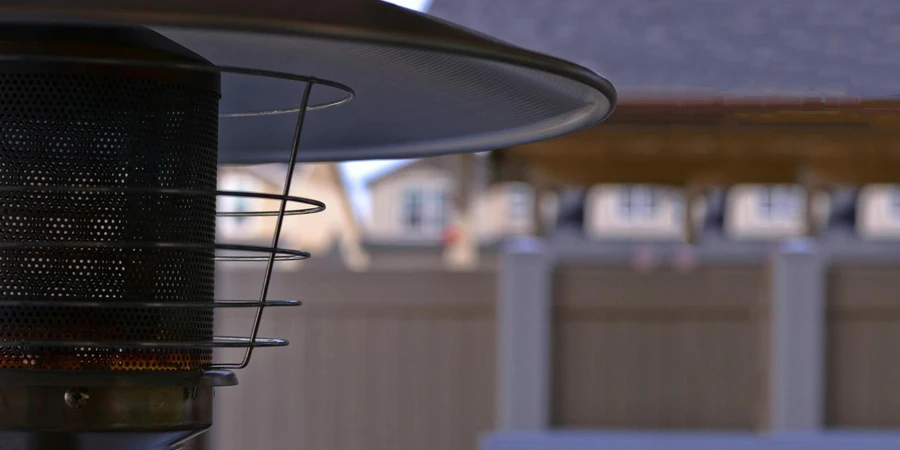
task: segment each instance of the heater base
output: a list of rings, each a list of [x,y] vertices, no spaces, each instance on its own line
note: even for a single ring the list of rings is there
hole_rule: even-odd
[[[18,450],[154,450],[170,449],[173,443],[180,441],[192,435],[195,431],[147,432],[119,432],[97,433],[45,433],[6,431],[0,431],[0,445]]]
[[[235,374],[225,371],[170,373],[50,372],[0,371],[0,447],[27,450],[60,449],[166,449],[178,442],[207,429],[212,423],[213,387],[236,384]]]

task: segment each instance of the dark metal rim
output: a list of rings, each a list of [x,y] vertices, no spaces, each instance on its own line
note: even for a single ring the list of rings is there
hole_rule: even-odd
[[[304,197],[254,192],[215,190],[200,190],[165,188],[110,187],[77,187],[55,186],[0,186],[0,192],[33,193],[66,193],[70,194],[89,193],[177,195],[207,197],[233,197],[278,200],[301,204],[309,205],[309,208],[286,210],[284,216],[314,214],[326,210],[326,206],[322,201]],[[279,215],[280,211],[251,211],[239,212],[219,211],[215,214],[219,217],[250,217],[273,216]]]
[[[207,428],[212,424],[214,387],[194,385],[182,386],[165,385],[161,386],[114,386],[106,385],[84,386],[57,383],[47,385],[1,385],[0,392],[3,400],[0,404],[0,428],[7,432],[23,432],[34,435],[49,433],[78,434],[115,432],[164,434],[164,440],[175,440],[187,434]],[[47,448],[70,447],[64,436],[62,443],[50,441]],[[12,441],[12,447],[17,449],[17,442]],[[123,443],[119,443],[115,448],[122,448]],[[100,448],[112,448],[101,444]],[[31,448],[27,445],[20,448]]]
[[[211,340],[199,341],[74,341],[52,340],[23,340],[19,341],[5,340],[0,340],[0,347],[14,347],[31,348],[36,347],[67,348],[79,350],[88,350],[101,348],[106,349],[128,350],[149,349],[199,349],[234,348],[282,347],[289,344],[287,340],[275,338],[267,338],[259,337],[253,338],[226,336],[215,336]]]
[[[297,113],[304,109],[308,111],[314,111],[339,106],[350,102],[356,94],[352,88],[344,84],[330,80],[283,72],[239,67],[218,66],[193,63],[166,61],[138,60],[126,60],[111,58],[81,57],[75,56],[57,56],[18,54],[0,54],[0,61],[31,63],[55,63],[116,66],[127,67],[172,69],[202,72],[255,76],[299,82],[309,85],[320,85],[343,91],[345,95],[338,100],[310,105],[268,110],[237,112],[219,114],[219,118],[230,118],[253,117],[293,113]]]
[[[288,307],[301,306],[301,302],[297,300],[267,300],[263,301],[253,300],[221,300],[210,302],[140,302],[118,301],[111,302],[99,301],[86,301],[70,300],[48,301],[18,300],[5,300],[0,302],[0,307],[10,306],[23,307],[79,308],[96,308],[100,309],[117,308],[131,308],[164,309],[174,308],[185,309],[249,308],[260,307]]]
[[[91,387],[97,386],[116,387],[221,387],[238,385],[238,381],[234,372],[225,370],[157,372],[141,371],[55,371],[9,369],[0,371],[0,385],[11,386],[68,386]]]
[[[216,256],[215,261],[269,261],[274,255],[274,261],[292,261],[309,259],[311,256],[309,252],[291,249],[250,245],[217,243],[213,244],[146,241],[112,241],[108,242],[98,241],[26,241],[22,242],[0,242],[0,249],[71,249],[110,248],[126,250],[133,249],[196,250],[226,250],[242,252],[259,253],[263,255],[246,255]]]

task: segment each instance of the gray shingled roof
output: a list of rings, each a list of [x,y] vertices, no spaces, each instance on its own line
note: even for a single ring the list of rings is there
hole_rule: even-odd
[[[789,95],[841,95],[881,97],[900,95],[900,1],[889,0],[469,0],[433,0],[431,14],[527,48],[571,60],[591,68],[608,77],[626,98],[632,90],[671,92],[684,89],[711,89],[719,91]]]

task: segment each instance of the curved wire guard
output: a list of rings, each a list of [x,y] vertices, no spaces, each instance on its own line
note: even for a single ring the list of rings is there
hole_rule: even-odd
[[[301,107],[296,124],[283,190],[284,197],[289,194],[301,138],[303,125],[305,120],[308,104],[313,84],[308,82],[303,92]],[[257,339],[259,328],[268,293],[276,255],[270,254],[266,267],[263,283],[260,295],[260,301],[264,304],[258,307],[250,337],[250,341],[255,343]],[[282,198],[277,219],[272,244],[272,248],[278,248],[284,217],[288,202]],[[254,347],[250,346],[246,350],[242,362],[238,364],[213,364],[210,368],[223,369],[241,369],[247,366],[251,358]]]
[[[217,217],[276,217],[271,245],[267,246],[218,243],[204,244],[173,242],[110,241],[46,241],[0,242],[0,249],[43,248],[70,248],[175,249],[220,250],[244,253],[240,255],[216,255],[216,261],[266,261],[266,266],[258,300],[215,300],[211,302],[135,302],[125,301],[107,302],[90,300],[30,301],[26,300],[4,301],[0,305],[15,306],[86,308],[99,309],[114,308],[189,309],[256,308],[249,337],[217,336],[205,341],[120,341],[2,340],[0,344],[6,346],[71,348],[81,350],[97,347],[124,349],[188,349],[245,348],[244,356],[239,363],[215,363],[204,366],[203,370],[232,369],[245,368],[251,360],[254,348],[284,346],[289,343],[283,339],[259,337],[258,333],[265,307],[288,307],[301,305],[298,300],[267,300],[275,262],[281,261],[302,260],[310,257],[310,253],[300,250],[280,248],[279,243],[285,217],[317,213],[325,210],[325,204],[317,200],[289,195],[305,120],[307,112],[338,106],[353,100],[354,92],[350,87],[334,81],[281,72],[235,67],[208,66],[200,64],[125,60],[102,58],[8,54],[0,56],[0,63],[5,61],[124,66],[143,68],[156,68],[255,76],[279,79],[304,83],[299,106],[266,110],[219,113],[220,119],[252,117],[296,113],[297,117],[282,193],[278,194],[216,190],[198,190],[155,188],[45,186],[0,186],[0,192],[91,194],[150,194],[247,198],[277,200],[280,204],[278,210],[264,211],[217,211]],[[314,104],[309,103],[314,84],[344,92],[337,100]],[[289,208],[289,204],[304,205]]]

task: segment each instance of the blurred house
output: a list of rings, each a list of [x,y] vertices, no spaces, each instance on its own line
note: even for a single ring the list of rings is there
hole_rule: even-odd
[[[471,192],[471,202],[475,218],[474,233],[482,248],[490,248],[505,238],[538,234],[537,222],[545,229],[578,227],[587,239],[602,241],[684,242],[687,237],[686,224],[738,241],[772,241],[806,235],[806,196],[802,186],[791,184],[740,184],[695,198],[690,219],[683,190],[663,185],[631,184],[599,184],[580,189],[569,187],[568,206],[560,206],[560,197],[565,189],[546,191],[540,200],[535,198],[535,188],[528,183],[512,181],[488,183],[484,165],[478,167]],[[368,185],[372,200],[371,222],[365,227],[365,245],[376,247],[431,247],[443,245],[450,227],[457,182],[453,155],[416,160],[373,179]],[[900,191],[892,185],[870,185],[852,197],[849,205],[845,196],[821,191],[813,200],[813,214],[817,228],[852,226],[861,239],[885,239],[900,238]],[[840,203],[841,211],[832,211],[835,201]],[[718,213],[709,216],[710,208],[718,208]],[[584,192],[573,200],[572,192]],[[843,211],[843,219],[831,217]],[[845,218],[848,207],[854,214]]]
[[[678,234],[678,192],[645,185],[615,185],[558,191],[558,224],[541,239],[514,239],[489,253],[493,260],[467,272],[447,271],[437,258],[432,265],[411,257],[406,243],[384,244],[408,259],[388,258],[385,247],[373,252],[371,270],[361,273],[342,270],[301,271],[272,280],[272,298],[302,298],[305,306],[266,315],[261,334],[288,337],[292,345],[282,351],[253,353],[282,369],[273,372],[260,363],[241,373],[242,388],[223,391],[217,399],[218,421],[211,436],[214,449],[279,448],[475,449],[714,448],[778,449],[783,448],[869,449],[894,447],[898,437],[882,431],[900,429],[897,345],[900,339],[899,277],[900,241],[867,240],[856,237],[857,219],[873,212],[883,237],[898,227],[886,210],[896,199],[891,186],[835,190],[828,201],[827,230],[816,240],[781,243],[779,238],[752,232],[745,238],[733,238],[725,225],[733,213],[751,232],[768,219],[784,224],[783,233],[797,233],[803,220],[801,195],[794,186],[756,186],[712,190],[703,200],[705,212],[696,222],[704,229],[696,246],[687,246]],[[219,279],[218,289],[230,298],[253,298],[259,274],[235,269]],[[223,335],[245,331],[248,319],[228,310],[216,324]],[[623,232],[627,222],[640,224],[640,239]],[[778,431],[797,431],[801,444]],[[658,238],[646,239],[652,229],[659,230]]]
[[[857,214],[856,231],[862,238],[875,240],[880,239],[900,239],[900,190],[897,186],[885,185],[872,185],[864,188],[859,194],[859,210]]]
[[[660,184],[602,184],[545,189],[537,196],[538,187],[525,181],[502,181],[491,183],[489,159],[480,156],[470,175],[467,194],[474,221],[472,233],[484,260],[482,264],[495,265],[497,245],[507,238],[536,234],[550,236],[559,232],[590,241],[646,248],[648,244],[686,243],[691,227],[697,244],[707,239],[709,246],[731,243],[768,243],[808,234],[807,197],[803,186],[795,184],[739,184],[729,187],[715,187],[693,197],[689,208],[684,189]],[[417,160],[373,179],[368,185],[371,193],[371,220],[364,229],[364,245],[383,267],[402,268],[445,267],[440,256],[453,238],[454,199],[459,195],[459,167],[456,155]],[[894,186],[875,184],[862,189],[840,188],[817,192],[811,205],[814,228],[820,232],[877,240],[900,238],[900,195]]]
[[[436,242],[447,238],[446,233],[451,224],[454,199],[458,193],[457,156],[453,155],[416,160],[371,180],[368,185],[371,197],[371,222],[366,230],[366,239],[371,242],[386,243]],[[533,192],[528,184],[511,182],[488,185],[483,160],[473,167],[468,194],[475,218],[473,232],[477,241],[483,245],[488,245],[507,237],[534,233]]]
[[[558,256],[551,280],[552,333],[542,335],[543,342],[511,331],[529,315],[506,322],[500,338],[519,359],[535,353],[535,367],[549,360],[552,369],[518,383],[511,376],[528,363],[511,358],[507,371],[507,403],[499,408],[497,432],[482,442],[484,449],[691,448],[883,448],[897,445],[897,435],[881,435],[865,442],[842,439],[842,430],[897,429],[898,390],[872,384],[897,375],[891,357],[877,357],[878,342],[897,342],[896,296],[885,290],[895,277],[899,243],[896,184],[900,183],[900,114],[896,24],[900,11],[897,2],[832,0],[793,5],[775,0],[748,1],[547,0],[434,0],[431,13],[510,42],[581,63],[609,77],[620,94],[616,112],[601,126],[551,141],[499,150],[492,155],[493,180],[526,182],[540,190],[566,192],[559,226],[544,233],[546,248]],[[722,428],[765,430],[762,437],[716,439],[701,431]],[[639,266],[659,269],[636,274],[607,268],[632,254]],[[690,253],[700,263],[676,276],[667,265]],[[692,430],[697,434],[633,434],[621,430]],[[791,442],[779,442],[778,433],[786,431],[804,434]],[[776,242],[793,235],[813,237],[780,247]],[[542,397],[529,394],[549,380],[553,388]],[[755,405],[727,419],[737,404]],[[737,354],[741,368],[723,362]],[[624,380],[635,380],[627,392],[618,386]],[[764,260],[761,272],[743,271]],[[602,234],[594,228],[600,221],[609,224]],[[530,292],[524,287],[510,305]],[[741,302],[747,310],[727,310]],[[541,330],[543,321],[527,324]],[[530,291],[547,289],[539,282]],[[645,331],[630,336],[624,329]]]
[[[740,184],[694,199],[693,216],[687,221],[684,216],[688,213],[682,190],[664,186],[644,185],[610,185],[590,186],[585,202],[583,231],[586,237],[595,240],[669,241],[682,242],[687,238],[686,227],[688,223],[704,232],[718,234],[736,241],[774,241],[806,235],[806,196],[801,185]],[[859,191],[847,189],[818,194],[813,200],[813,220],[820,233],[838,232],[845,233],[850,229],[860,240],[900,239],[900,191],[895,185],[870,185]]]
[[[599,4],[590,0],[540,1],[436,1],[429,13],[529,48],[578,62],[607,76],[619,91],[617,111],[601,126],[550,141],[497,150],[491,158],[496,181],[524,181],[540,189],[618,184],[655,184],[682,191],[687,210],[704,205],[697,199],[722,186],[730,189],[726,228],[736,237],[764,239],[816,232],[815,223],[821,222],[830,192],[838,187],[900,183],[900,175],[894,168],[900,165],[900,111],[896,98],[900,81],[889,74],[900,66],[892,56],[895,37],[888,31],[873,34],[873,30],[890,30],[900,9],[895,3],[880,1],[858,3],[839,0],[820,1],[816,7],[784,7],[776,0],[752,3],[730,0],[714,3],[694,1],[669,4],[640,0],[615,0]],[[802,224],[788,217],[760,217],[740,204],[752,205],[754,193],[743,185],[800,185]],[[881,225],[866,223],[860,225],[861,236],[884,236]],[[891,218],[865,205],[864,222]],[[635,235],[648,234],[647,223],[628,227]],[[700,213],[691,210],[683,218],[690,221]],[[684,224],[685,233],[692,239],[693,228]],[[612,228],[597,236],[616,236]]]
[[[285,217],[279,241],[279,247],[304,249],[317,257],[307,261],[292,263],[280,263],[275,267],[285,270],[294,270],[300,265],[339,265],[354,269],[364,269],[368,264],[368,257],[361,248],[361,230],[353,214],[340,172],[335,164],[305,164],[297,166],[292,176],[290,195],[323,201],[326,205],[326,212],[308,215],[290,215]],[[219,190],[282,195],[286,172],[286,166],[278,164],[248,166],[224,166],[219,169]],[[276,216],[231,216],[218,218],[217,229],[218,237],[221,242],[266,246],[271,246],[276,224]],[[233,196],[219,196],[217,210],[228,212],[277,212],[282,203],[276,199]],[[286,206],[288,211],[309,208],[313,206],[289,201]]]
[[[479,258],[471,264],[494,265],[496,251],[503,240],[517,236],[529,235],[535,232],[535,201],[533,189],[528,184],[515,182],[490,184],[487,175],[487,162],[483,156],[470,158],[471,165],[464,165],[466,156],[449,155],[412,161],[369,181],[368,185],[371,201],[370,221],[365,225],[364,244],[375,266],[385,268],[408,269],[428,267],[439,268],[448,267],[447,254],[454,246],[469,245]],[[554,197],[546,197],[543,221],[552,222]],[[460,221],[462,215],[467,221]]]
[[[779,1],[519,0],[433,0],[431,13],[514,43],[580,62],[607,74],[620,90],[620,107],[605,125],[564,139],[492,152],[486,181],[466,183],[452,157],[416,162],[372,184],[375,219],[364,236],[374,269],[366,273],[302,273],[273,285],[274,295],[289,298],[302,291],[307,306],[272,318],[264,332],[291,338],[290,355],[265,356],[284,370],[273,372],[250,367],[241,382],[254,389],[224,391],[220,401],[216,448],[308,448],[574,450],[605,448],[678,449],[866,449],[898,447],[900,423],[900,302],[900,194],[898,106],[900,59],[896,57],[898,2],[826,0],[802,4]],[[469,273],[447,272],[439,259],[452,191],[472,188],[470,207],[482,253],[479,267]],[[490,186],[531,190],[531,225],[507,228],[513,195]],[[496,249],[497,236],[522,232],[543,236]],[[241,299],[254,294],[238,275],[225,280]],[[781,243],[782,239],[809,234],[816,238]]]
[[[741,184],[695,196],[689,209],[684,189],[656,184],[599,184],[582,187],[559,187],[541,190],[524,181],[491,182],[489,158],[479,156],[467,175],[464,205],[472,212],[472,236],[484,265],[495,265],[500,242],[511,237],[539,234],[549,236],[558,231],[589,241],[623,244],[631,242],[644,248],[649,244],[684,243],[688,237],[688,226],[694,228],[700,241],[715,236],[714,246],[724,242],[770,242],[806,234],[806,196],[802,186],[787,184]],[[455,237],[453,218],[458,212],[454,205],[463,191],[457,190],[461,178],[458,156],[453,155],[411,161],[370,181],[371,209],[369,222],[363,224],[353,215],[339,171],[334,165],[316,164],[298,166],[292,184],[292,194],[324,201],[328,209],[324,213],[286,217],[281,239],[282,246],[307,249],[318,257],[301,265],[305,267],[335,265],[362,269],[374,264],[379,268],[412,269],[425,267],[447,268],[442,256]],[[891,185],[870,185],[861,190],[845,189],[852,197],[820,191],[813,201],[814,219],[819,230],[835,229],[846,234],[849,226],[860,239],[880,240],[900,238],[900,191]],[[282,165],[222,168],[219,187],[224,190],[280,194],[285,173]],[[220,239],[269,246],[276,221],[271,217],[219,217]],[[234,197],[220,197],[220,211],[276,211],[280,205],[278,200]],[[281,264],[280,268],[293,270],[299,265]],[[288,209],[306,206],[289,204]]]

